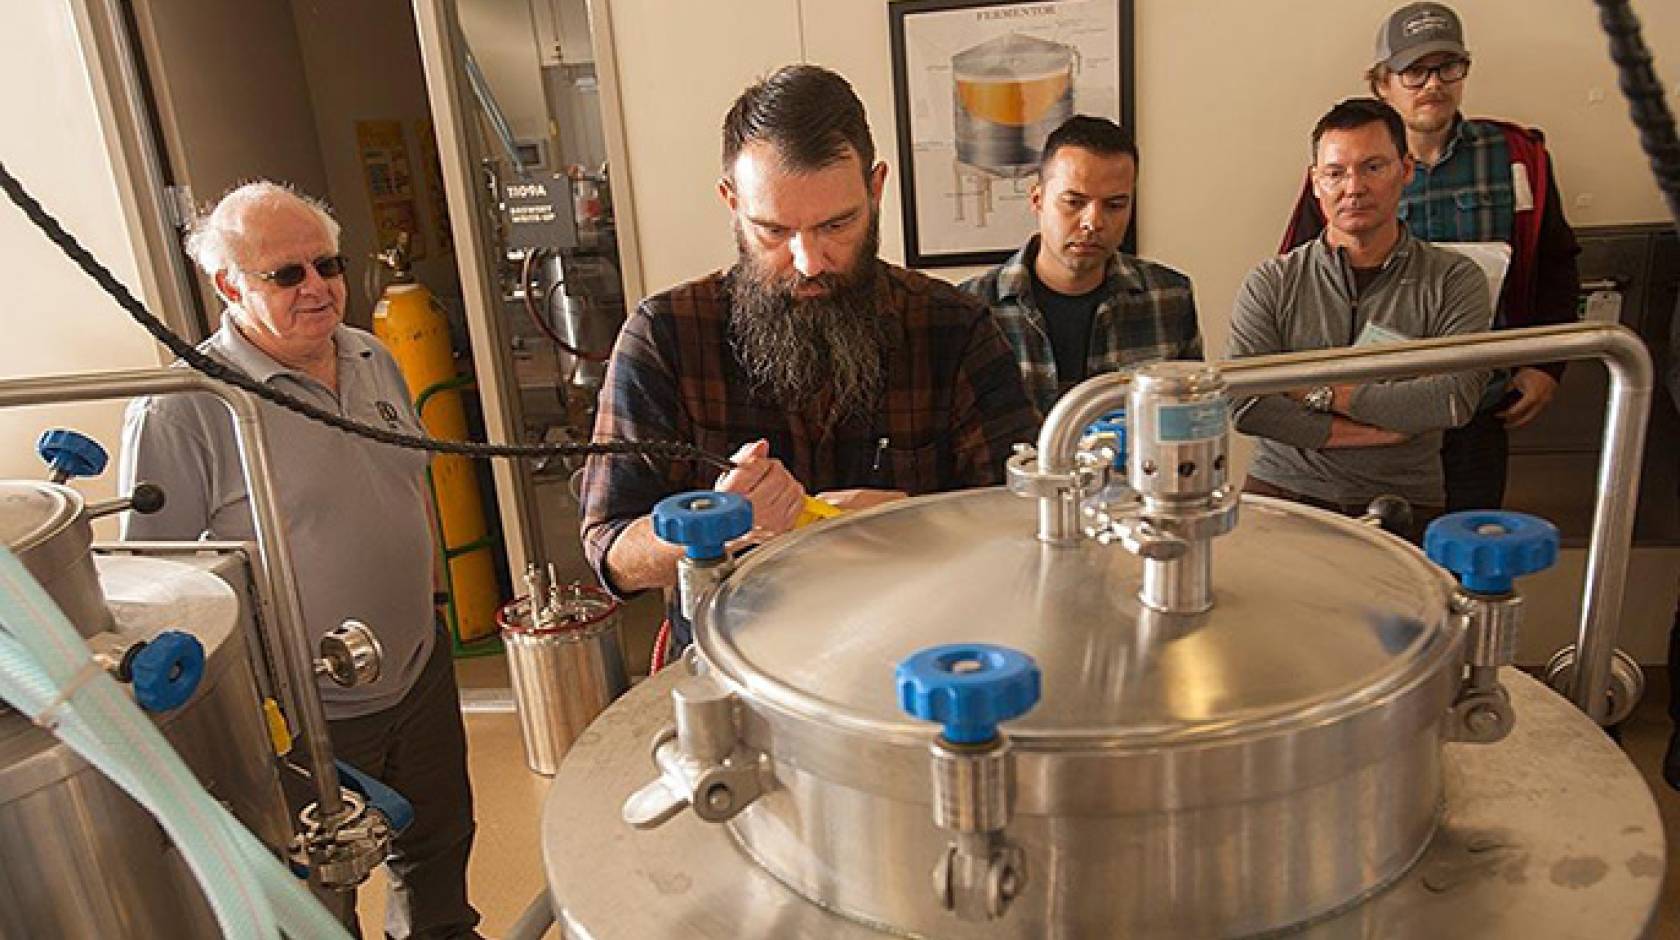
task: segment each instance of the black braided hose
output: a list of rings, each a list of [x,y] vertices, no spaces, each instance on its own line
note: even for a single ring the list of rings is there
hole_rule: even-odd
[[[1641,145],[1649,160],[1678,232],[1680,228],[1680,139],[1677,135],[1675,120],[1665,99],[1664,89],[1653,68],[1653,57],[1643,41],[1640,24],[1627,0],[1595,0],[1600,9],[1600,23],[1608,37],[1611,57],[1619,71],[1619,85],[1628,101],[1631,119],[1639,130]]]
[[[34,225],[158,341],[195,370],[293,412],[346,433],[396,447],[477,458],[541,458],[559,456],[612,455],[644,455],[672,461],[693,460],[727,470],[733,466],[727,459],[683,442],[616,441],[584,443],[503,444],[449,441],[395,432],[355,422],[278,391],[212,359],[167,328],[125,286],[50,215],[0,161],[0,188]]]

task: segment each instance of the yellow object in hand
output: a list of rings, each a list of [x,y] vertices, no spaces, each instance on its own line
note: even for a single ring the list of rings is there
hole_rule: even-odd
[[[794,528],[798,529],[815,522],[841,515],[845,511],[817,497],[807,496],[804,500],[803,506],[800,514],[794,523]]]

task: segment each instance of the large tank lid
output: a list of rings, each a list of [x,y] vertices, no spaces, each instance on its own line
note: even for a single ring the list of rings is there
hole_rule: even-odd
[[[72,523],[80,516],[84,505],[81,497],[75,490],[46,482],[26,481],[0,481],[0,541],[16,554],[22,554],[48,540]]]
[[[1074,60],[1074,47],[1018,33],[1009,33],[967,49],[953,56],[952,65],[960,81],[1002,82],[1026,81],[1067,73]]]
[[[1207,740],[1300,722],[1325,722],[1434,672],[1456,638],[1448,615],[1453,581],[1410,545],[1355,521],[1297,505],[1247,497],[1237,530],[1213,542],[1214,610],[1196,617],[1164,615],[1142,607],[1136,598],[1143,564],[1118,546],[1045,544],[1036,539],[1036,502],[993,489],[916,499],[828,522],[777,540],[746,559],[696,616],[699,647],[729,680],[763,705],[867,732],[923,732],[897,709],[893,665],[919,648],[951,642],[994,642],[1034,656],[1043,672],[1043,698],[1035,710],[1009,727],[1018,742],[1126,741],[1151,745]]]

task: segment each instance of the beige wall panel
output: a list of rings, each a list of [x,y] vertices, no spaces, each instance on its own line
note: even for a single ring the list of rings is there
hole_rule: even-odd
[[[611,7],[630,164],[646,289],[654,292],[731,263],[735,252],[728,217],[714,190],[718,176],[721,121],[731,102],[748,83],[781,65],[798,60],[798,5],[788,0],[723,0],[719,2],[674,2],[670,0],[613,0]],[[869,14],[869,4],[838,4]]]
[[[461,0],[457,7],[461,28],[516,138],[522,140],[546,140],[549,136],[549,115],[541,79],[536,21],[529,0]]]
[[[18,0],[0,5],[0,34],[11,38],[0,58],[0,125],[8,128],[4,164],[74,235],[125,283],[138,284],[135,263],[70,6],[58,0]],[[6,275],[6,299],[0,310],[0,377],[153,367],[158,363],[151,339],[53,246],[7,200],[0,200],[0,271]],[[0,410],[0,478],[44,478],[43,467],[34,456],[34,440],[50,424],[68,424],[92,435],[116,454],[122,403]],[[112,494],[114,471],[78,488],[97,498]]]
[[[1194,278],[1211,353],[1223,354],[1232,300],[1244,273],[1275,247],[1307,159],[1306,137],[1315,118],[1337,98],[1360,93],[1377,23],[1396,4],[1387,0],[1136,0],[1138,132],[1142,156],[1139,202],[1141,252],[1184,270]],[[886,3],[875,0],[715,0],[701,5],[658,0],[614,0],[626,115],[650,290],[729,261],[729,245],[715,234],[724,216],[710,193],[718,122],[729,101],[753,75],[801,56],[839,70],[855,84],[869,111],[878,149],[893,168],[883,220],[883,256],[903,259]],[[1555,152],[1570,219],[1580,225],[1662,219],[1663,209],[1617,89],[1593,4],[1579,0],[1477,0],[1460,4],[1475,62],[1466,108],[1544,127]],[[1635,5],[1671,92],[1671,107],[1680,107],[1680,6],[1646,2]],[[975,269],[938,269],[938,275],[957,280]]]
[[[431,118],[411,6],[407,0],[370,0],[328,5],[310,0],[293,0],[293,13],[326,175],[326,192],[342,227],[341,246],[349,258],[350,322],[365,328],[370,324],[372,305],[363,286],[370,254],[378,248],[372,205],[357,142],[356,121],[399,120],[403,126],[426,257],[415,263],[415,274],[435,293],[456,298],[461,291],[453,251],[441,251],[439,244],[440,221],[436,218],[422,143],[417,135],[416,123]]]

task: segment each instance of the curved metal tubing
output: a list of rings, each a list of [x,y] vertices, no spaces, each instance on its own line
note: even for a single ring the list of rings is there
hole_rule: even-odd
[[[292,557],[271,481],[271,461],[256,399],[248,393],[189,370],[176,367],[0,380],[0,408],[19,406],[89,401],[183,392],[203,392],[219,398],[231,412],[242,469],[250,491],[256,540],[268,597],[274,599],[279,629],[278,644],[287,676],[285,697],[306,744],[322,820],[334,820],[344,812],[323,706],[314,689],[314,663],[293,573]]]
[[[1606,688],[1620,620],[1653,383],[1653,368],[1648,349],[1634,332],[1615,324],[1575,324],[1530,328],[1358,348],[1339,348],[1228,361],[1218,364],[1232,397],[1239,398],[1322,384],[1350,383],[1567,360],[1596,359],[1606,363],[1610,381],[1577,646],[1580,652],[1570,690],[1571,700],[1600,724],[1607,716]],[[1086,426],[1125,402],[1128,378],[1111,374],[1092,378],[1073,389],[1054,406],[1040,432],[1037,448],[1041,472],[1071,473],[1077,444]],[[1045,498],[1040,505],[1040,538],[1061,542],[1079,532],[1072,504]]]

